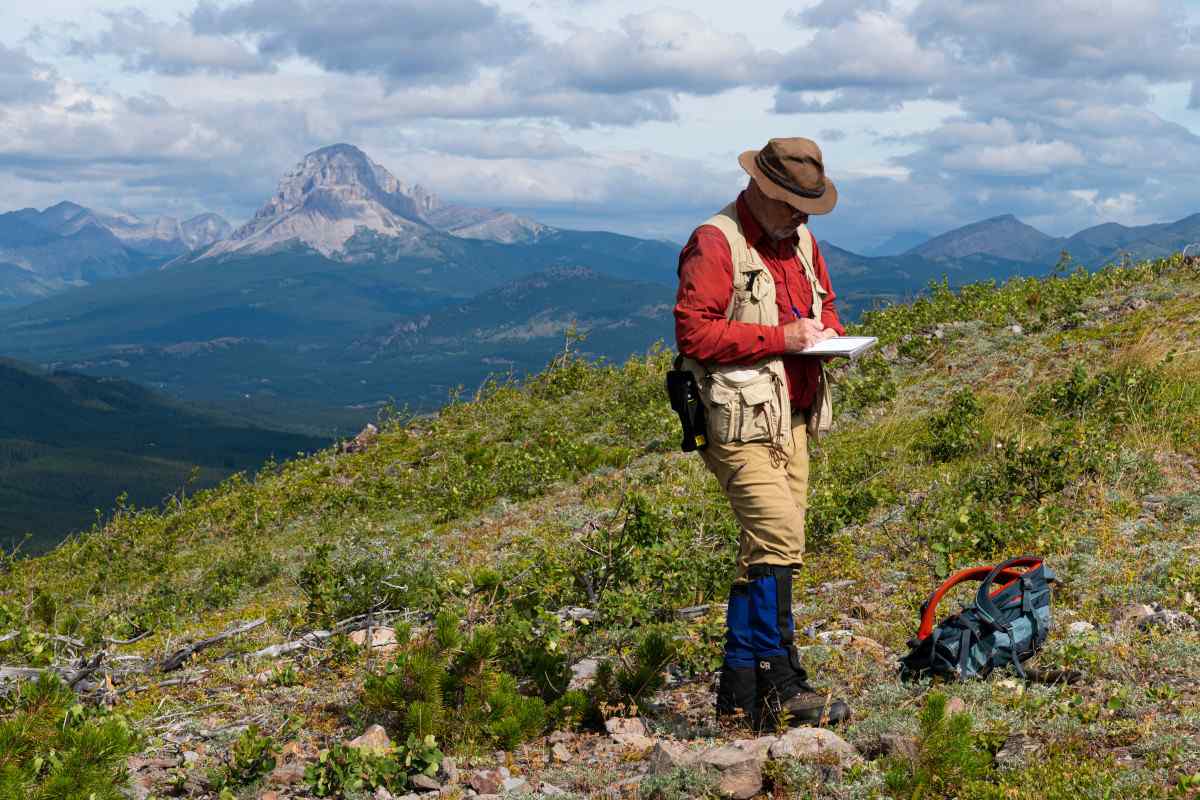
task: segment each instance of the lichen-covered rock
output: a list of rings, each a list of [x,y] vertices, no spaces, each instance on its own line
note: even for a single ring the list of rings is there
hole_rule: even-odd
[[[656,742],[649,756],[649,770],[654,774],[667,772],[680,768],[690,768],[698,764],[702,751],[671,740],[664,739]]]
[[[379,754],[386,754],[392,750],[393,745],[385,729],[377,724],[373,724],[364,733],[348,742],[348,746]]]
[[[809,760],[832,761],[844,765],[860,761],[861,757],[854,746],[833,732],[823,728],[799,727],[791,729],[777,739],[770,748],[769,753],[772,758],[778,759],[791,757]]]
[[[762,791],[762,766],[766,759],[765,754],[759,755],[753,748],[745,748],[730,744],[705,751],[699,761],[705,768],[715,770],[718,778],[718,790],[723,796],[737,800],[747,800]]]

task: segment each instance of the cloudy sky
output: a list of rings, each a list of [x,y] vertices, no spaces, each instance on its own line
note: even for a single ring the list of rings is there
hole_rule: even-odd
[[[774,136],[807,135],[821,143],[842,200],[834,213],[812,223],[819,236],[862,250],[901,230],[940,231],[988,216],[1010,212],[1054,235],[1110,220],[1139,225],[1200,212],[1200,1],[1142,0],[863,0],[648,5],[620,0],[251,0],[5,0],[0,13],[0,210],[72,200],[103,208],[184,216],[212,209],[241,222],[266,198],[280,175],[306,152],[340,140],[357,144],[403,180],[428,186],[449,201],[507,207],[559,226],[606,229],[681,241],[698,221],[729,199],[744,182],[735,155]]]

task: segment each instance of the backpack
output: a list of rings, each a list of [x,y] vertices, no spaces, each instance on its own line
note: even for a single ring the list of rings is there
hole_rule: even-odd
[[[910,651],[900,662],[901,680],[912,680],[931,675],[953,680],[987,677],[995,668],[1011,665],[1022,678],[1026,677],[1022,664],[1042,646],[1050,629],[1050,585],[1057,579],[1040,557],[1022,556],[1004,562],[994,567],[982,566],[962,570],[946,579],[920,608],[920,627],[916,637],[909,641]],[[950,589],[965,581],[981,581],[973,603],[933,625],[938,604]]]

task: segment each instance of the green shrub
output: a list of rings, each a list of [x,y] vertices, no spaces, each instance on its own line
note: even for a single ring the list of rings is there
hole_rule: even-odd
[[[305,783],[316,797],[352,797],[357,793],[381,788],[399,793],[408,787],[413,776],[423,774],[432,777],[436,774],[444,757],[433,736],[417,737],[410,735],[405,744],[388,753],[375,753],[338,743],[320,755],[317,761],[308,765],[305,771]]]
[[[864,523],[875,508],[893,499],[894,493],[881,479],[879,453],[856,442],[839,442],[829,447],[823,447],[818,458],[814,458],[810,466],[809,504],[806,516],[806,546],[815,549],[824,546],[844,527]]]
[[[576,598],[596,608],[602,623],[617,622],[625,627],[671,620],[677,608],[713,601],[728,589],[729,566],[736,546],[738,528],[725,500],[715,493],[698,498],[688,495],[655,496],[647,491],[632,491],[624,496],[616,524],[600,526],[589,534],[582,546],[570,554],[569,572],[584,584],[585,597]]]
[[[495,629],[480,625],[468,636],[461,635],[456,618],[444,611],[437,619],[432,636],[401,651],[382,672],[367,676],[362,693],[362,705],[370,712],[386,715],[400,733],[423,739],[431,735],[453,746],[494,745],[510,748],[543,732],[547,723],[545,702],[539,697],[529,697],[519,692],[516,678],[497,668],[498,644]]]
[[[37,680],[23,685],[0,705],[0,800],[121,800],[128,777],[125,760],[140,749],[141,741],[121,717],[80,705],[74,693],[55,676],[44,672]]]
[[[935,462],[947,462],[978,451],[981,447],[985,437],[983,429],[983,410],[971,389],[964,389],[954,394],[946,411],[931,415],[923,435],[917,440],[916,449]]]
[[[261,734],[257,725],[251,725],[235,740],[225,764],[212,773],[210,781],[216,789],[238,789],[256,784],[261,778],[272,771],[276,765],[275,747],[270,737]]]
[[[867,355],[838,371],[832,371],[834,398],[834,407],[839,414],[859,412],[895,398],[897,390],[890,363],[881,354],[873,353]]]
[[[917,756],[911,761],[902,757],[890,759],[886,765],[885,782],[889,789],[913,800],[947,800],[974,795],[962,791],[967,782],[978,780],[990,773],[992,757],[972,733],[972,718],[964,712],[946,718],[945,711],[947,696],[939,692],[930,692],[920,716],[920,731]]]

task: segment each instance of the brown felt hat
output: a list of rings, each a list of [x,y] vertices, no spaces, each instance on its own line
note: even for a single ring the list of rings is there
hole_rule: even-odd
[[[818,145],[809,138],[772,138],[762,150],[744,152],[739,157],[739,164],[753,179],[762,192],[773,199],[787,203],[797,210],[812,214],[825,214],[833,209],[837,201],[837,191],[832,181],[825,176],[822,153]]]

